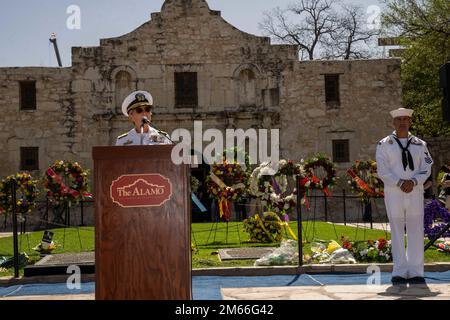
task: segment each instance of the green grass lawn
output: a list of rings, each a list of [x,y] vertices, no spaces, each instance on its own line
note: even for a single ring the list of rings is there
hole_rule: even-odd
[[[274,243],[265,244],[249,242],[248,234],[243,231],[242,223],[229,222],[229,224],[223,223],[192,223],[192,243],[195,249],[192,255],[192,268],[199,268],[252,266],[255,260],[242,260],[220,261],[218,257],[218,249],[225,248],[278,246]],[[329,240],[333,239],[339,241],[341,236],[348,236],[352,241],[372,239],[377,239],[381,237],[391,237],[382,230],[372,230],[343,226],[337,226],[323,222],[303,222],[303,231],[304,239],[308,240],[304,244],[304,254],[310,254],[310,242],[314,239]],[[93,251],[95,247],[94,240],[94,227],[83,227],[82,228],[54,229],[54,240],[59,247],[52,253],[57,254],[61,253]],[[39,244],[44,231],[30,233],[26,235],[19,235],[19,251],[27,253],[34,262],[40,260],[40,255],[31,248]],[[431,247],[425,254],[425,262],[450,261],[450,254],[441,253]],[[0,256],[11,256],[13,252],[13,244],[12,237],[0,239]],[[13,269],[0,271],[0,276],[13,276]],[[290,226],[297,236],[297,223],[291,221]]]
[[[92,251],[95,249],[94,234],[94,227],[79,227],[81,228],[53,229],[54,234],[53,239],[57,245],[57,249],[52,252],[55,254]],[[18,240],[19,248],[19,252],[25,252],[31,259],[32,263],[36,262],[41,258],[39,253],[32,249],[41,242],[43,231],[38,232],[32,232],[28,234],[19,235]],[[0,238],[0,256],[13,256],[13,237]],[[5,273],[4,269],[0,271],[0,276],[10,276],[14,275],[14,269],[8,269]],[[23,270],[20,270],[21,274],[23,274]]]

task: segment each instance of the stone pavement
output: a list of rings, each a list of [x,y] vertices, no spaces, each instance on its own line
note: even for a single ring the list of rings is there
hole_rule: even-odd
[[[222,288],[221,293],[224,300],[450,300],[450,286],[447,284],[430,284],[426,285],[414,285],[406,287],[383,285],[378,286],[356,285],[337,285],[315,286],[272,287],[234,288]],[[96,295],[92,294],[60,295],[15,296],[0,298],[0,300],[94,300]]]
[[[430,284],[426,285],[414,285],[405,287],[386,285],[375,286],[359,285],[337,285],[315,286],[271,287],[241,288],[222,288],[221,293],[224,300],[450,300],[450,286],[447,284]]]

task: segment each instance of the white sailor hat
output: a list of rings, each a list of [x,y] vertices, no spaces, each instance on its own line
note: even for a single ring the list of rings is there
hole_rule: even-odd
[[[125,98],[122,104],[122,111],[124,115],[128,116],[130,111],[138,107],[145,106],[153,106],[153,99],[150,93],[149,93],[145,91],[135,91]]]
[[[400,108],[395,110],[394,110],[390,112],[391,116],[394,118],[405,116],[410,117],[412,117],[412,115],[414,111],[412,109]]]

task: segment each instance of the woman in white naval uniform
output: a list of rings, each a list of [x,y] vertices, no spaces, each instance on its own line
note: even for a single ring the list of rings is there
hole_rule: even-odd
[[[401,108],[391,112],[391,116],[394,118],[393,123],[396,131],[379,142],[377,147],[376,156],[378,175],[384,183],[385,203],[391,229],[393,261],[392,283],[397,284],[406,282],[415,283],[424,283],[424,208],[423,185],[430,174],[433,161],[425,142],[409,133],[409,129],[411,125],[413,110]],[[407,248],[405,251],[405,225],[407,236]]]
[[[122,106],[122,113],[126,116],[133,122],[134,128],[128,132],[118,137],[116,141],[116,146],[139,145],[171,144],[172,143],[167,133],[156,129],[150,125],[152,114],[153,99],[149,92],[143,91],[137,91],[132,93],[126,98],[124,100]]]

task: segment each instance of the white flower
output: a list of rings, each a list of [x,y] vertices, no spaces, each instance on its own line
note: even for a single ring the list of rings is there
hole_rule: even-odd
[[[278,202],[279,200],[279,196],[275,193],[271,193],[270,195],[270,199],[274,202]]]
[[[267,167],[262,168],[260,172],[260,176],[269,175],[273,175],[273,169],[267,166]]]
[[[282,167],[283,167],[287,165],[287,161],[283,159],[279,161],[279,166]]]

